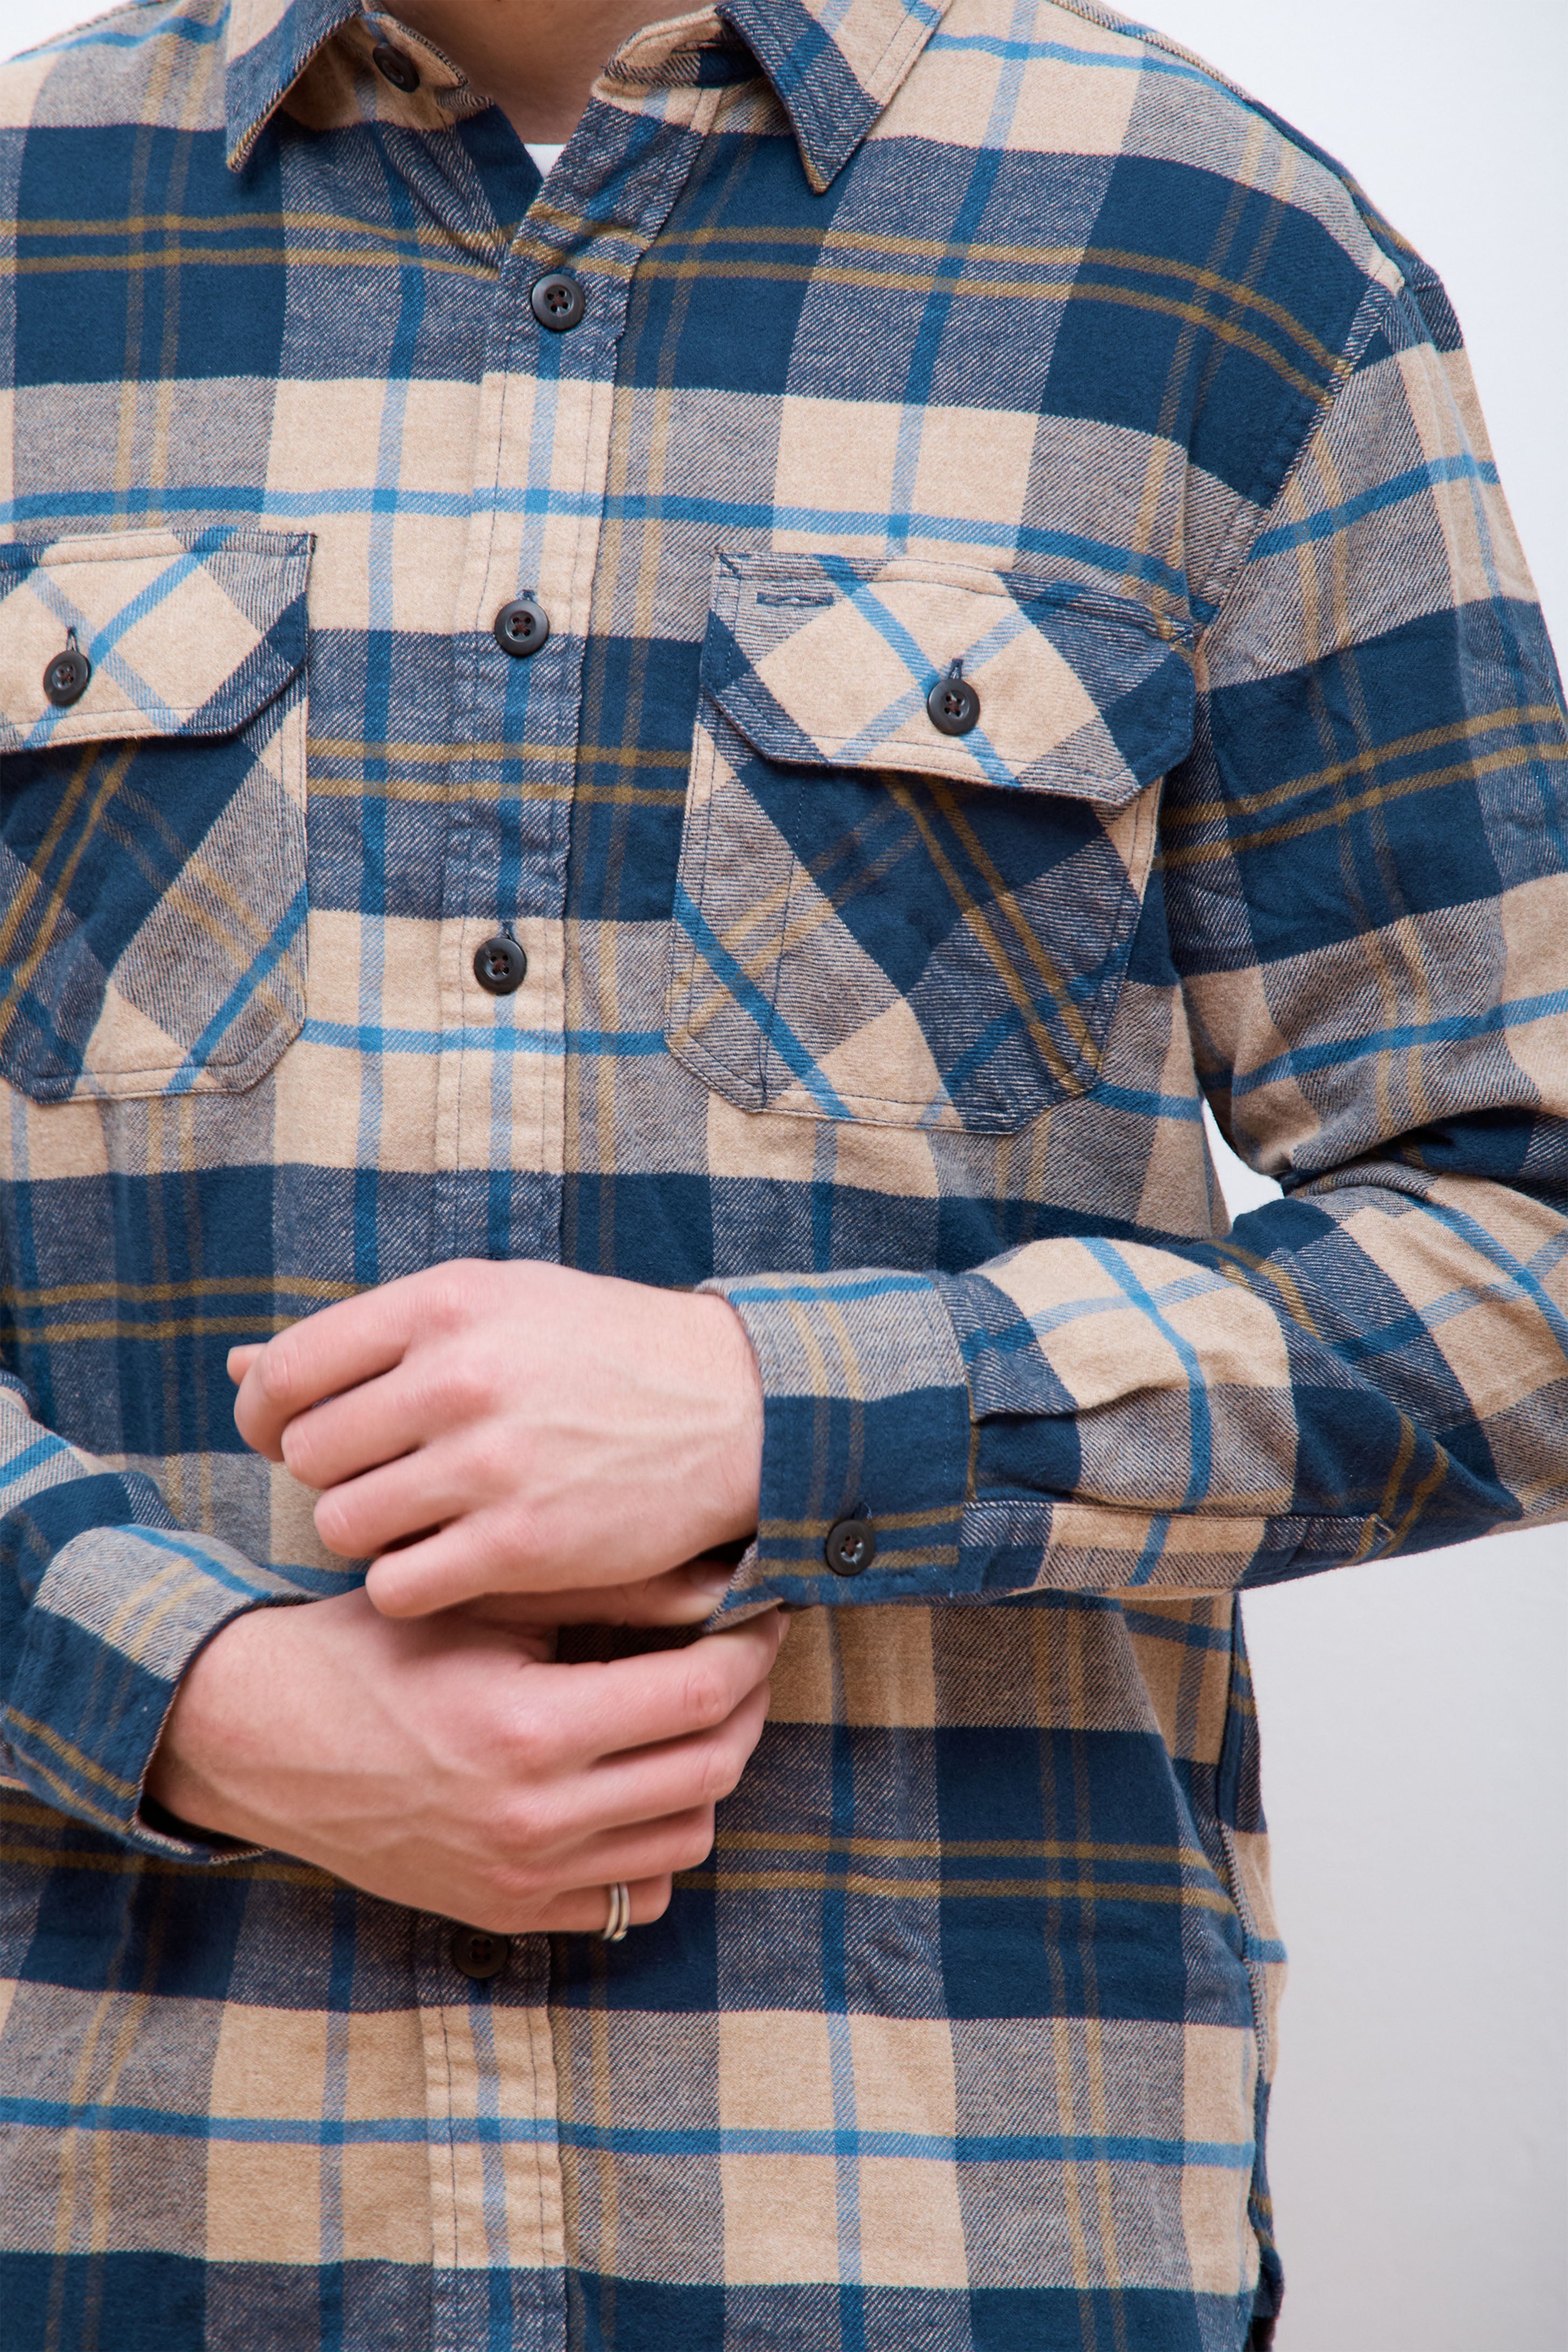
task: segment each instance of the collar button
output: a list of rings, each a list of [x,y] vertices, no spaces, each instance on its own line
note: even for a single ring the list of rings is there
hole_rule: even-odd
[[[385,80],[402,93],[410,94],[419,88],[421,79],[417,67],[410,58],[389,43],[376,44],[372,52],[372,61]]]

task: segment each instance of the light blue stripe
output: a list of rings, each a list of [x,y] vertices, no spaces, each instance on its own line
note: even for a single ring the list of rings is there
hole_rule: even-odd
[[[121,518],[143,511],[174,516],[184,509],[206,514],[217,509],[237,512],[263,524],[374,513],[390,499],[400,515],[468,519],[472,499],[459,494],[352,487],[293,493],[247,484],[149,490],[142,497],[104,491],[42,492],[0,502],[0,522]],[[741,532],[800,530],[831,540],[881,541],[889,529],[885,509],[820,509],[797,504],[741,503],[691,494],[591,496],[499,483],[486,500],[487,512],[653,523],[678,522]],[[1005,554],[1046,554],[1147,581],[1187,601],[1190,585],[1184,572],[1139,549],[1026,523],[1010,532],[975,518],[921,511],[900,518],[904,532],[969,546],[1005,547]],[[1215,607],[1192,599],[1191,610],[1201,622],[1212,618]]]
[[[1463,454],[1409,469],[1354,499],[1260,534],[1252,543],[1248,562],[1331,538],[1369,514],[1392,509],[1439,483],[1460,480],[1496,485],[1499,479],[1496,465]]]
[[[1247,1073],[1233,1076],[1232,1096],[1240,1096],[1308,1071],[1342,1067],[1385,1052],[1403,1052],[1414,1047],[1472,1041],[1568,1013],[1568,989],[1506,1002],[1481,1013],[1457,1014],[1451,1018],[1376,1031],[1360,1036],[1294,1048]]]
[[[1172,77],[1213,85],[1215,77],[1178,59],[1145,50],[1132,55],[1087,49],[1057,41],[1028,41],[986,34],[961,35],[940,31],[927,46],[931,52],[979,53],[1010,62],[1053,61],[1084,67],[1094,71],[1114,71]]]
[[[708,964],[752,1019],[769,1045],[778,1053],[827,1116],[847,1118],[848,1111],[804,1045],[796,1038],[776,1009],[711,931],[700,909],[682,886],[678,884],[674,914]]]
[[[878,1297],[930,1290],[932,1286],[925,1275],[889,1273],[865,1276],[840,1280],[818,1278],[807,1284],[761,1278],[743,1283],[726,1282],[723,1295],[732,1302],[755,1303],[797,1303],[825,1301],[846,1304]]]
[[[72,1454],[70,1447],[53,1434],[46,1434],[0,1466],[0,1489],[19,1483],[35,1470],[60,1456]]]
[[[1181,1510],[1193,1511],[1207,1493],[1212,1475],[1212,1426],[1209,1404],[1201,1362],[1194,1347],[1172,1326],[1153,1296],[1123,1258],[1116,1244],[1090,1236],[1082,1244],[1122,1290],[1129,1300],[1149,1318],[1174,1350],[1186,1376],[1189,1412],[1190,1470]],[[1136,1584],[1147,1580],[1142,1561],[1131,1580]]]
[[[604,2126],[534,2117],[499,2116],[441,2118],[439,2138],[458,2145],[550,2145],[556,2140],[581,2148],[680,2158],[718,2155],[785,2155],[898,2158],[963,2165],[1103,2161],[1176,2168],[1199,2166],[1237,2170],[1250,2168],[1254,2145],[1112,2134],[946,2136],[848,2128],[814,2130],[674,2129]],[[229,2117],[108,2102],[75,2104],[16,2095],[0,2099],[0,2118],[34,2128],[98,2130],[236,2143],[310,2147],[425,2144],[436,2128],[423,2116],[370,2119]]]
[[[225,10],[209,24],[193,23],[185,17],[161,11],[146,30],[99,29],[89,24],[18,54],[18,58],[47,58],[83,48],[136,49],[174,37],[193,46],[206,46],[223,42],[226,37],[229,17]]]
[[[171,596],[202,565],[205,556],[186,551],[173,559],[150,584],[119,609],[112,619],[94,628],[66,592],[74,567],[39,564],[26,576],[34,593],[53,610],[67,627],[76,627],[84,653],[128,694],[140,711],[154,718],[164,733],[178,734],[183,720],[114,650],[120,638]],[[43,748],[69,714],[68,708],[49,708],[24,738],[25,749]]]
[[[668,1050],[662,1031],[606,1032],[600,1030],[572,1030],[565,1033],[499,1025],[493,1028],[462,1026],[443,1030],[385,1027],[373,1024],[355,1024],[308,1019],[300,1033],[300,1043],[362,1055],[437,1055],[444,1052],[485,1050],[510,1054],[528,1053],[554,1057],[565,1053],[615,1058],[656,1055]]]
[[[1499,1235],[1487,1231],[1477,1220],[1447,1201],[1428,1197],[1420,1204],[1425,1212],[1447,1226],[1479,1255],[1498,1268],[1501,1280],[1496,1286],[1489,1286],[1493,1295],[1506,1284],[1508,1293],[1528,1300],[1547,1326],[1560,1351],[1568,1359],[1568,1317],[1525,1264],[1509,1254]]]
[[[228,994],[191,1047],[185,1063],[170,1082],[169,1091],[173,1096],[189,1092],[200,1080],[207,1057],[243,1007],[255,996],[260,984],[275,968],[305,923],[307,912],[306,891],[301,887],[268,942]]]

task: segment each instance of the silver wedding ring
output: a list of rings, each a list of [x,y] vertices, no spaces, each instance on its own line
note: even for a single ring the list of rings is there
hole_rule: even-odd
[[[625,1938],[631,1921],[630,1897],[626,1882],[616,1882],[607,1889],[608,1900],[608,1915],[605,1926],[601,1932],[602,1939],[607,1943],[617,1943]]]

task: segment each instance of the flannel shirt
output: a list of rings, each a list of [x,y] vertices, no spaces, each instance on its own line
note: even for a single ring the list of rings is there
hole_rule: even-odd
[[[1568,1510],[1563,731],[1560,688],[1440,284],[1334,164],[1168,41],[1079,0],[724,0],[628,41],[543,185],[506,125],[430,46],[338,0],[150,0],[10,65],[0,77],[0,829],[6,1811],[4,2308],[10,2352],[616,2347],[616,2352],[1220,2352],[1265,2336],[1280,2281],[1261,2149],[1279,1971],[1237,1591]],[[489,1982],[452,1966],[449,1928],[278,1855],[225,1853],[138,1810],[141,1780],[182,1667],[236,1612],[343,1590],[300,1488],[238,1444],[224,1351],[363,1286],[456,1255],[539,1256],[662,1285],[716,1284],[745,1318],[766,1388],[763,1520],[722,1612],[798,1608],[756,1759],[665,1918],[623,1943],[521,1937]],[[1201,1101],[1285,1196],[1226,1230],[1199,1118]],[[486,994],[471,959],[500,929],[527,951],[522,986]],[[524,593],[548,613],[549,642],[513,659],[491,624]],[[578,326],[541,326],[529,289],[564,268],[586,295]],[[876,1557],[841,1577],[824,1545],[845,1515],[869,1522]],[[73,702],[41,686],[74,633],[91,676]],[[374,68],[378,42],[416,66],[408,90]],[[933,686],[974,723],[937,728]]]

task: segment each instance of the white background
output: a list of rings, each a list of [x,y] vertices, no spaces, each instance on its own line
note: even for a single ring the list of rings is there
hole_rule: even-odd
[[[1551,1529],[1295,1584],[1251,1597],[1246,1608],[1266,1734],[1266,1797],[1275,1835],[1277,1891],[1294,1961],[1271,2142],[1273,2181],[1291,2285],[1279,2352],[1561,2352],[1568,2338],[1564,1799],[1568,1792],[1568,1530]],[[1568,653],[1568,5],[1549,0],[1158,0],[1156,21],[1342,159],[1446,278],[1467,332],[1499,459],[1560,649]],[[0,56],[93,13],[70,0],[0,0]],[[1273,1192],[1226,1155],[1221,1171],[1235,1208]]]

